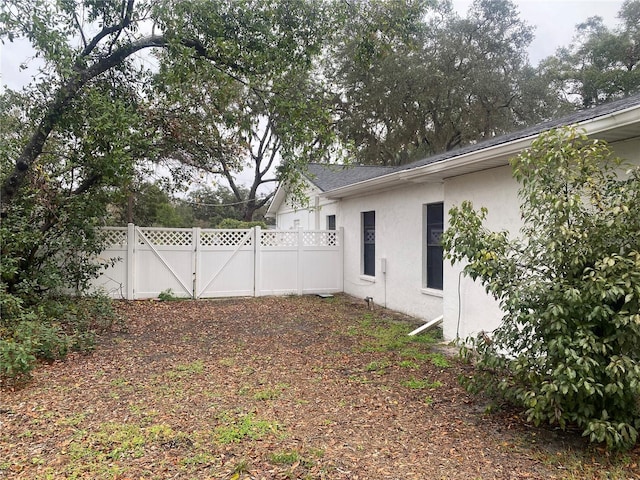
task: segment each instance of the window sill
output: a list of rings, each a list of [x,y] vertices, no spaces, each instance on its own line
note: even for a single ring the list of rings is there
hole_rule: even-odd
[[[360,280],[371,283],[375,283],[376,280],[375,276],[364,275],[360,275]]]
[[[425,295],[443,298],[443,290],[434,289],[430,288],[421,288],[421,293]]]

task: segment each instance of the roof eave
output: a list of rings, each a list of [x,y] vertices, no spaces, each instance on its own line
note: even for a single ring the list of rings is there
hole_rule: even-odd
[[[275,218],[278,210],[286,198],[286,194],[285,187],[284,183],[280,183],[278,186],[274,195],[265,214],[265,218]]]

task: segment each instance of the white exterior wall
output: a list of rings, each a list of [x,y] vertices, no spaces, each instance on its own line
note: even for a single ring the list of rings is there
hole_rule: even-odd
[[[508,230],[513,235],[517,235],[522,225],[517,194],[519,185],[511,176],[511,167],[506,166],[448,179],[445,182],[445,223],[447,217],[446,213],[453,205],[458,205],[464,200],[472,201],[476,209],[484,206],[489,210],[485,226],[491,230]],[[498,327],[502,317],[502,313],[496,300],[487,294],[481,285],[464,276],[458,276],[463,266],[459,264],[452,266],[445,259],[444,272],[443,332],[446,339],[463,338],[476,334],[482,330],[489,332]],[[640,165],[640,138],[611,144],[617,155],[630,162]]]
[[[362,197],[346,198],[340,202],[337,216],[339,226],[344,226],[344,291],[359,298],[372,297],[375,304],[426,320],[434,319],[442,314],[442,292],[423,289],[423,204],[441,202],[443,198],[442,184],[405,184],[403,187]],[[375,278],[362,276],[363,261],[361,213],[367,211],[375,211]],[[381,260],[386,258],[386,274],[381,271]]]
[[[517,233],[521,226],[518,198],[518,185],[511,175],[511,167],[505,166],[445,180],[445,229],[448,228],[448,211],[454,206],[458,206],[465,200],[471,201],[476,209],[483,207],[489,209],[485,226],[491,230],[507,230]],[[482,330],[491,331],[499,325],[502,314],[496,301],[488,295],[480,284],[463,275],[459,275],[464,265],[459,263],[453,266],[445,259],[444,276],[443,332],[445,339],[465,338]]]
[[[276,228],[279,230],[285,230],[301,228],[305,230],[322,230],[327,229],[326,218],[327,215],[337,215],[337,202],[319,197],[320,190],[314,186],[310,185],[306,192],[309,199],[308,203],[308,207],[299,207],[295,208],[290,205],[288,196],[280,207],[276,213]],[[336,228],[339,228],[338,222]]]

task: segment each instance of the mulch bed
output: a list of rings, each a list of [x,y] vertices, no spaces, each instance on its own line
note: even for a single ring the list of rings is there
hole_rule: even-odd
[[[0,391],[0,478],[235,479],[446,479],[595,478],[603,457],[595,448],[587,448],[579,436],[529,427],[516,412],[506,409],[488,413],[488,399],[468,395],[460,385],[457,377],[470,374],[470,367],[450,357],[448,366],[425,355],[436,347],[417,342],[415,360],[395,349],[372,348],[367,329],[390,320],[407,323],[407,332],[419,322],[383,309],[370,312],[361,300],[341,295],[327,300],[312,296],[298,297],[166,302],[144,301],[118,303],[118,310],[126,319],[127,328],[102,337],[92,355],[74,355],[64,361],[38,367],[31,382],[21,389]],[[637,449],[614,466],[620,478],[640,478]],[[585,477],[576,476],[575,466],[563,465],[567,450],[580,458]]]

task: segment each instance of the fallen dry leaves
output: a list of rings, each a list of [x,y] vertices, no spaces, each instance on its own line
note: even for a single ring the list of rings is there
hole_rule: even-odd
[[[127,330],[102,337],[94,354],[39,367],[32,382],[20,390],[0,392],[0,477],[23,479],[48,478],[169,479],[460,479],[640,478],[636,450],[616,460],[585,446],[578,436],[527,427],[515,412],[485,413],[487,401],[467,395],[456,379],[470,368],[450,358],[449,366],[425,343],[405,344],[400,348],[372,344],[369,332],[392,321],[404,322],[407,332],[417,323],[385,309],[370,313],[363,302],[343,295],[328,299],[311,296],[299,297],[167,302],[145,301],[119,303],[118,310],[127,320]]]

